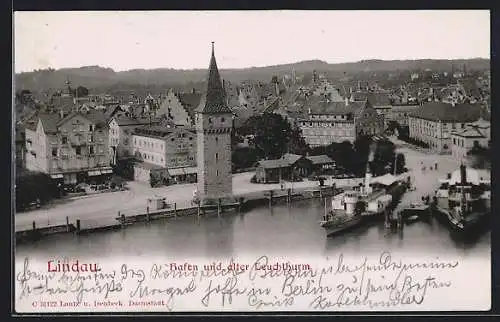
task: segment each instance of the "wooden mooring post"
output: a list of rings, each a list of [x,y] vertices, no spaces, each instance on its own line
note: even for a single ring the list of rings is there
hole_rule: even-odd
[[[239,198],[238,211],[239,212],[241,212],[242,204],[243,206],[244,199],[245,198],[241,197]]]
[[[76,232],[77,234],[80,233],[81,229],[81,224],[80,219],[77,219],[76,222]]]
[[[70,217],[66,216],[66,224],[67,232],[70,232],[70,229],[69,218]]]
[[[269,207],[272,207],[273,191],[274,190],[270,190],[269,193]]]
[[[390,228],[391,224],[390,219],[390,212],[386,210],[384,213],[385,219],[384,224],[386,229]]]
[[[174,204],[174,218],[178,217],[177,216],[177,206],[175,202]]]
[[[197,217],[199,218],[201,214],[201,199],[198,204],[197,211]]]
[[[146,209],[146,219],[148,223],[150,221],[150,217],[149,206],[147,206]]]
[[[221,200],[220,197],[217,201],[217,214],[219,218],[221,214]]]
[[[398,229],[403,229],[404,225],[403,224],[403,220],[402,213],[400,210],[397,214],[397,225]]]
[[[287,193],[287,202],[289,206],[291,202],[291,190],[292,189],[288,188]]]
[[[34,220],[32,223],[32,230],[35,231],[36,231],[36,224]]]

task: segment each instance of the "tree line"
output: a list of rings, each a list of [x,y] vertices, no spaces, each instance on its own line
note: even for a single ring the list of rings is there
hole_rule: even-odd
[[[309,147],[302,136],[299,128],[290,124],[282,115],[271,113],[264,113],[260,115],[251,116],[240,128],[233,130],[233,152],[232,156],[233,170],[251,168],[259,161],[263,159],[276,159],[287,153],[302,155],[327,155],[334,160],[339,168],[358,176],[364,175],[372,141],[369,136],[361,136],[353,143],[346,141],[339,143],[333,143],[327,146],[313,148]],[[374,153],[374,158],[370,165],[371,172],[375,175],[381,175],[389,172],[394,174],[394,167],[397,173],[405,172],[405,158],[403,154],[396,154],[394,144],[388,140],[382,140],[377,143]],[[249,145],[242,147],[238,144],[244,142],[244,138],[248,138]]]

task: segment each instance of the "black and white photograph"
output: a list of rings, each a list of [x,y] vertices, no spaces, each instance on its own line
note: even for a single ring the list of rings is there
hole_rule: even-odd
[[[258,10],[254,11],[18,11],[13,13],[13,58],[12,181],[14,212],[14,313],[21,314],[92,313],[258,312],[483,311],[491,309],[491,118],[490,11],[486,10],[341,11],[337,10]]]

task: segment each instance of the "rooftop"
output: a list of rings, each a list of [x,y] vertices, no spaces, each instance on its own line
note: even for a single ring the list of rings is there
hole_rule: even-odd
[[[207,90],[201,99],[197,109],[197,112],[201,113],[214,114],[224,113],[231,114],[232,112],[230,108],[227,105],[225,98],[225,91],[223,87],[217,66],[214,51],[214,44],[212,41],[212,52],[208,74]]]
[[[425,104],[415,111],[411,113],[411,116],[417,118],[433,121],[452,122],[457,122],[461,123],[478,121],[481,109],[479,105],[465,104],[457,104],[453,105],[449,103],[439,102],[430,102]]]

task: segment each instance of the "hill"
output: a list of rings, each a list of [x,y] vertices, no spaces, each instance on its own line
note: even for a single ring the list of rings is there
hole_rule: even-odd
[[[36,92],[62,88],[67,78],[75,85],[81,85],[91,89],[126,86],[167,87],[180,84],[195,83],[203,83],[206,76],[206,69],[179,70],[166,68],[152,69],[135,69],[117,72],[111,69],[97,66],[88,66],[77,68],[66,68],[57,70],[51,69],[20,73],[15,75],[16,90],[27,89]],[[304,61],[295,63],[262,67],[254,67],[239,69],[220,69],[221,76],[226,80],[237,83],[245,80],[270,81],[273,75],[282,76],[289,73],[294,69],[298,75],[310,74],[314,69],[319,73],[324,73],[333,78],[361,73],[374,72],[385,72],[416,71],[428,69],[438,72],[451,71],[453,65],[459,70],[465,63],[469,71],[476,71],[490,70],[490,59],[480,59],[452,60],[435,60],[431,59],[413,60],[395,60],[391,61],[377,60],[367,60],[350,63],[332,64],[319,60]]]

